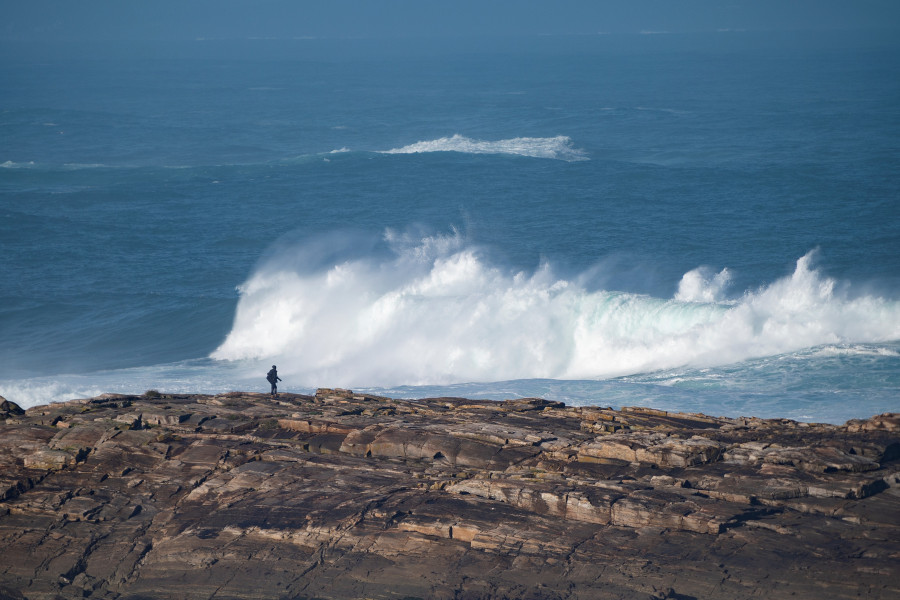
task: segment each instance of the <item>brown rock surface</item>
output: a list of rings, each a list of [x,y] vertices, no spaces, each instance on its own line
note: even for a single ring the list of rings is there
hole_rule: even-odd
[[[571,599],[698,598],[899,598],[900,594],[900,421],[894,413],[837,426],[751,418],[729,419],[643,409],[573,408],[535,398],[501,402],[454,399],[396,400],[322,388],[314,397],[286,394],[273,401],[263,394],[105,396],[21,410],[7,402],[0,420],[0,598],[187,598],[567,598]]]

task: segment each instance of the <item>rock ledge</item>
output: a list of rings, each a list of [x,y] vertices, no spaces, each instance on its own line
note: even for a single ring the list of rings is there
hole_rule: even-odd
[[[536,398],[498,402],[452,398],[400,400],[322,388],[313,396],[233,392],[220,395],[108,395],[22,410],[0,398],[0,598],[187,598],[545,598],[590,599],[892,598],[900,595],[900,414],[886,414],[840,426],[748,418],[730,419],[641,408],[572,407]]]

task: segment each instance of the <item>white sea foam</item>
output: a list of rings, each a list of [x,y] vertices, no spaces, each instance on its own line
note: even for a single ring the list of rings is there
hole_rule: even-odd
[[[855,344],[845,345],[833,345],[829,344],[815,349],[814,355],[818,357],[851,356],[890,357],[900,357],[900,353],[890,348],[875,346]]]
[[[501,154],[572,161],[588,160],[585,152],[574,147],[570,138],[566,136],[560,136],[545,138],[523,137],[493,141],[476,140],[456,134],[451,137],[446,137],[425,141],[421,141],[399,148],[383,151],[382,154],[410,154],[440,152],[455,152],[471,154]]]
[[[387,236],[393,252],[388,258],[341,257],[309,271],[301,266],[310,247],[281,248],[240,287],[240,299],[232,331],[211,357],[224,360],[258,359],[276,361],[294,380],[348,386],[414,385],[535,378],[570,379],[604,378],[688,366],[720,365],[827,344],[867,343],[900,339],[900,302],[872,296],[853,296],[812,267],[813,252],[798,260],[794,274],[732,300],[724,301],[728,270],[712,275],[700,269],[686,274],[675,298],[667,299],[614,291],[586,289],[574,280],[558,278],[547,263],[532,272],[509,272],[489,263],[481,252],[456,235],[424,237],[413,244],[407,236]]]
[[[35,165],[34,161],[22,162],[16,162],[8,160],[0,164],[0,168],[13,169],[33,168]]]

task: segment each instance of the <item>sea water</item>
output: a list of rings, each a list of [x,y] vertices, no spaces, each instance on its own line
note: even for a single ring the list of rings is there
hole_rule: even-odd
[[[456,396],[500,399],[535,395],[576,405],[642,405],[671,410],[836,422],[900,408],[900,42],[826,34],[714,33],[682,35],[563,36],[488,40],[277,40],[201,41],[180,44],[2,45],[0,67],[0,395],[25,406],[106,393],[268,391],[264,373],[277,363],[284,391],[308,393],[318,387],[341,387],[399,397]]]

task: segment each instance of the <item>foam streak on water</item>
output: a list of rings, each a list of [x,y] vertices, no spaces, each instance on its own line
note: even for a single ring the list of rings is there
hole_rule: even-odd
[[[857,295],[813,268],[814,252],[799,259],[792,275],[732,298],[726,298],[727,270],[713,275],[701,269],[686,274],[672,299],[585,287],[576,280],[556,277],[552,265],[544,264],[531,273],[507,271],[491,263],[459,235],[426,237],[413,243],[407,236],[387,235],[391,253],[383,258],[343,256],[313,269],[298,266],[297,256],[309,254],[311,247],[284,247],[263,264],[240,289],[241,297],[232,331],[211,358],[229,361],[255,359],[279,363],[279,369],[304,382],[332,381],[348,386],[398,386],[541,378],[569,380],[609,378],[681,367],[717,366],[829,344],[875,343],[900,339],[900,302],[869,295]]]

